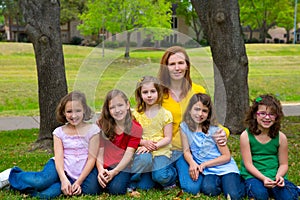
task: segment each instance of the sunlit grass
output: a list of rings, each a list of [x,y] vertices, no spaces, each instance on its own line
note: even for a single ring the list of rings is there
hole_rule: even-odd
[[[78,82],[78,71],[90,65],[94,65],[93,71],[89,71],[79,84],[85,87],[84,92],[91,93],[92,97],[88,99],[90,104],[98,111],[101,107],[102,103],[107,92],[111,89],[119,87],[127,91],[132,103],[135,104],[132,94],[137,80],[143,75],[151,75],[156,76],[159,66],[160,59],[164,51],[135,50],[130,53],[131,59],[127,60],[123,58],[123,52],[110,63],[106,66],[101,66],[102,50],[96,48],[77,46],[63,45],[67,82],[69,91],[78,88],[73,85]],[[300,67],[300,45],[272,44],[252,44],[246,46],[249,63],[249,74],[248,78],[250,99],[262,93],[274,93],[282,102],[300,102]],[[29,115],[38,115],[38,95],[37,76],[35,60],[32,44],[26,43],[0,43],[0,116]],[[193,81],[206,87],[209,93],[213,94],[214,85],[212,63],[209,47],[194,49],[187,49],[192,61],[193,67],[191,72]],[[101,74],[97,67],[106,67]],[[105,59],[109,55],[109,51],[105,50]]]

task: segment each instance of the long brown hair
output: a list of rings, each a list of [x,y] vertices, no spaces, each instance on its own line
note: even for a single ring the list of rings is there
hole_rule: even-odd
[[[73,91],[63,97],[60,101],[56,108],[56,118],[59,123],[67,123],[67,120],[65,116],[65,107],[68,101],[77,101],[81,102],[82,105],[84,110],[83,120],[85,120],[86,121],[91,119],[93,113],[91,109],[87,104],[85,94],[79,91]]]
[[[172,46],[167,49],[161,59],[160,64],[160,68],[158,74],[158,78],[163,86],[163,93],[164,95],[168,95],[169,94],[169,90],[171,83],[171,79],[169,73],[168,67],[169,61],[170,56],[171,56],[177,53],[183,53],[185,57],[185,61],[187,65],[187,69],[185,74],[182,87],[182,91],[181,96],[184,97],[186,96],[191,87],[192,83],[192,81],[190,75],[190,60],[185,49],[179,46]]]
[[[244,123],[251,133],[255,135],[258,135],[262,132],[258,129],[257,116],[256,112],[257,113],[259,105],[264,105],[268,107],[270,107],[272,112],[277,115],[274,123],[270,128],[268,133],[269,137],[274,138],[278,135],[281,127],[281,121],[284,115],[282,110],[282,106],[279,100],[276,99],[273,95],[269,94],[265,94],[259,96],[252,101],[252,106],[250,106],[245,116]]]
[[[114,139],[116,134],[115,129],[117,124],[116,123],[113,117],[111,116],[109,108],[109,104],[112,99],[117,96],[119,96],[126,102],[124,103],[129,103],[129,101],[125,93],[119,90],[115,89],[110,91],[109,91],[106,96],[102,109],[100,116],[97,122],[98,125],[101,129],[102,134],[104,134],[104,136],[110,140]],[[132,116],[130,108],[129,108],[126,115],[125,120],[125,128],[124,133],[126,134],[130,134],[131,129],[132,125]]]
[[[184,114],[183,121],[186,122],[186,123],[191,131],[196,131],[196,125],[190,114],[190,112],[192,108],[197,102],[201,102],[203,105],[207,107],[209,111],[207,119],[202,124],[202,131],[205,133],[207,133],[210,125],[214,125],[217,126],[218,124],[216,118],[212,101],[209,95],[202,93],[197,93],[193,95],[190,100],[186,110]]]
[[[157,92],[158,97],[156,103],[160,105],[162,104],[163,93],[162,92],[162,88],[158,79],[152,76],[144,76],[138,81],[136,86],[135,95],[136,104],[137,112],[142,113],[140,112],[144,112],[146,109],[146,105],[143,99],[142,100],[142,96],[141,89],[142,91],[142,86],[147,83],[153,83],[154,86]]]

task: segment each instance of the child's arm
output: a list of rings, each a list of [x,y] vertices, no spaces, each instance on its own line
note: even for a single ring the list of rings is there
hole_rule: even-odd
[[[63,145],[61,139],[55,135],[53,136],[54,148],[55,164],[56,170],[60,179],[61,184],[61,188],[62,192],[66,195],[72,195],[71,184],[64,172],[64,156]]]
[[[284,185],[284,177],[288,170],[288,144],[287,139],[284,133],[280,132],[279,133],[279,146],[278,150],[279,166],[278,171],[277,169],[276,180],[277,186],[279,186],[283,187]]]
[[[249,140],[248,136],[247,131],[245,131],[241,134],[240,139],[240,148],[243,161],[246,168],[249,173],[250,173],[255,177],[263,182],[265,187],[274,187],[276,183],[276,182],[263,175],[253,164],[252,159]]]
[[[170,123],[164,126],[164,138],[159,141],[155,144],[157,149],[161,148],[162,147],[171,143],[172,137],[172,133],[173,127],[172,123]]]
[[[100,147],[98,153],[97,157],[96,166],[98,170],[98,181],[102,188],[105,188],[107,183],[106,178],[107,174],[106,173],[106,169],[104,169],[104,147]]]
[[[190,151],[190,149],[188,141],[186,134],[183,133],[181,129],[180,135],[181,133],[181,138],[183,149],[183,154],[186,161],[189,165],[189,172],[190,176],[193,180],[197,180],[199,176],[200,171],[199,170],[199,166],[194,160]]]
[[[113,169],[109,171],[108,172],[108,177],[110,178],[106,179],[109,181],[113,179],[113,177],[117,175],[121,171],[126,168],[131,161],[136,150],[136,149],[131,147],[127,147],[125,152],[121,160],[117,166]]]
[[[89,153],[88,155],[87,162],[81,174],[78,179],[77,179],[73,185],[76,187],[75,185],[77,184],[80,186],[85,179],[89,174],[91,172],[95,165],[97,154],[98,152],[100,139],[99,134],[96,134],[90,139],[88,149]],[[74,187],[73,189],[75,189]]]

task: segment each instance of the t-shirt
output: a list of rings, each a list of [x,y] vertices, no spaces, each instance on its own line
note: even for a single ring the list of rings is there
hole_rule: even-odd
[[[173,117],[173,125],[172,144],[172,150],[178,150],[182,151],[182,147],[180,135],[180,131],[179,126],[182,120],[183,116],[184,113],[188,105],[190,99],[194,94],[199,93],[204,93],[206,92],[204,88],[202,86],[192,83],[192,86],[185,98],[184,98],[179,102],[175,101],[171,96],[170,93],[167,98],[163,98],[163,102],[162,105],[163,107],[171,112]]]
[[[152,118],[147,117],[147,116],[144,112],[140,113],[135,110],[134,109],[133,114],[135,118],[141,125],[143,129],[143,134],[142,138],[146,140],[150,140],[156,142],[161,141],[164,137],[164,127],[168,124],[172,123],[173,119],[171,112],[162,107],[161,107],[156,115]],[[164,155],[170,158],[171,156],[171,144],[169,144],[162,147],[157,150],[152,152],[153,157],[158,156]]]
[[[94,135],[99,134],[100,130],[98,126],[94,124],[91,124],[91,126],[87,133],[83,136],[79,135],[69,135],[65,134],[61,126],[57,128],[53,131],[53,135],[54,135],[61,139],[63,145],[64,161],[64,170],[67,175],[74,180],[77,180],[82,172],[86,164],[88,156],[89,141]]]
[[[250,150],[251,152],[253,165],[265,176],[271,178],[269,179],[275,180],[275,176],[276,176],[279,165],[278,153],[279,143],[279,134],[274,138],[273,138],[268,142],[264,144],[259,142],[255,137],[254,135],[250,133],[249,129],[246,129],[248,135],[250,146]],[[243,159],[241,162],[241,174],[244,179],[255,178],[253,175],[248,172],[244,164]]]
[[[124,133],[120,134],[121,135],[116,134],[115,138],[111,141],[105,138],[101,137],[100,144],[100,148],[104,148],[104,155],[103,159],[104,163],[104,168],[113,167],[117,165],[122,159],[127,147],[131,147],[135,149],[137,149],[139,145],[142,135],[142,128],[140,124],[133,120],[132,121],[132,126],[131,130],[129,134]]]
[[[186,135],[187,137],[190,148],[191,153],[193,157],[193,158],[197,164],[200,164],[207,161],[212,160],[221,156],[222,155],[218,148],[217,144],[213,138],[213,136],[220,127],[216,126],[210,126],[207,134],[206,134],[202,132],[194,132],[189,129],[188,125],[184,122],[183,121],[180,125],[181,130],[182,128],[182,133]],[[222,175],[230,173],[239,173],[239,170],[233,158],[231,157],[230,161],[226,163],[219,165],[214,166],[205,168],[203,172],[204,175],[213,174],[218,175]]]

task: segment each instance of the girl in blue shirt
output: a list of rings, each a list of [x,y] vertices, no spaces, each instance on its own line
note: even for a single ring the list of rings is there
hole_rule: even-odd
[[[223,192],[226,197],[230,196],[230,199],[241,199],[244,195],[244,185],[240,176],[238,168],[234,160],[231,156],[227,145],[221,146],[212,138],[219,128],[218,124],[214,116],[212,101],[209,95],[201,93],[193,95],[186,110],[182,123],[180,124],[182,145],[183,147],[184,157],[188,164],[185,169],[186,173],[184,177],[185,181],[184,181],[187,186],[185,191],[194,194],[201,192],[210,196],[216,196]]]

